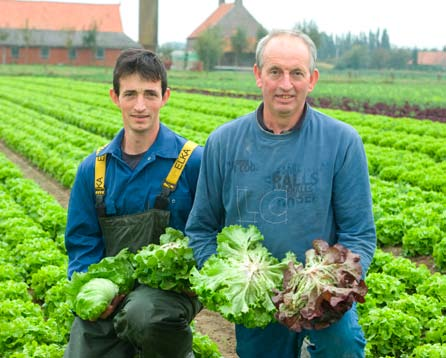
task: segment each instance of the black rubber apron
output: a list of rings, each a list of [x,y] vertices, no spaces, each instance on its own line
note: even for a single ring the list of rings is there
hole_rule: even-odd
[[[99,221],[102,231],[105,247],[105,256],[114,256],[124,248],[128,248],[131,252],[135,253],[142,247],[151,243],[159,244],[159,238],[165,231],[168,226],[170,217],[170,211],[154,208],[142,213],[120,216],[104,217],[100,217]]]

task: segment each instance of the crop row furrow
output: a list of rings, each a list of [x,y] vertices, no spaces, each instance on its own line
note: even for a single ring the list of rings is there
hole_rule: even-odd
[[[0,153],[0,238],[0,298],[2,303],[0,309],[0,350],[2,357],[29,357],[33,356],[62,357],[64,347],[67,341],[73,316],[66,301],[65,290],[67,258],[63,243],[66,212],[49,194],[43,191],[35,182],[24,178],[21,172]],[[37,348],[41,351],[36,355],[32,354]],[[42,221],[39,216],[44,215],[46,220]],[[18,355],[21,351],[25,355]]]

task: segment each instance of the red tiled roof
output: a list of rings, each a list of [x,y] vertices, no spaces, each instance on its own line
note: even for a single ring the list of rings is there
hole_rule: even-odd
[[[235,5],[235,3],[230,3],[226,4],[221,4],[205,21],[188,36],[188,38],[198,38],[201,33],[202,32],[211,27],[217,24]]]
[[[59,2],[37,1],[0,0],[0,28],[24,28],[44,30],[74,30],[79,31],[91,29],[95,23],[99,32],[123,32],[119,7],[119,4],[107,4],[103,5],[95,4],[67,3]]]
[[[421,65],[437,65],[446,66],[446,52],[444,51],[419,51],[418,54],[417,62]]]

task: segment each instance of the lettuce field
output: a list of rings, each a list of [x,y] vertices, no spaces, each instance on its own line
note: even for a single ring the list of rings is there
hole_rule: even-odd
[[[357,129],[364,141],[368,159],[379,247],[366,278],[369,290],[364,304],[358,305],[360,320],[368,340],[366,357],[446,357],[446,128],[445,117],[431,121],[405,117],[393,118],[378,114],[323,108],[324,112],[350,124]],[[64,290],[67,260],[63,240],[66,211],[55,199],[28,178],[4,155],[0,154],[0,355],[5,358],[46,357],[55,358],[62,357],[73,315],[67,304]],[[123,125],[119,112],[108,96],[109,85],[62,78],[37,76],[0,76],[0,142],[69,189],[73,182],[77,166],[83,158],[112,138]],[[187,138],[204,145],[210,132],[218,126],[257,107],[259,101],[231,96],[215,96],[173,90],[169,103],[161,111],[162,122]],[[425,93],[423,107],[430,101],[437,108],[445,107],[444,96],[427,98]]]

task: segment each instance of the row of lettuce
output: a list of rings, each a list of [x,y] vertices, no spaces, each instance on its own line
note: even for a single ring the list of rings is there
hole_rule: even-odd
[[[414,110],[446,109],[446,99],[444,95],[446,89],[446,76],[440,72],[426,71],[374,71],[370,70],[362,71],[334,71],[324,68],[320,68],[321,74],[317,85],[310,97],[320,106],[327,107],[327,101],[333,106],[354,108],[358,111],[365,111],[369,108],[379,105],[386,107],[392,112],[408,105]],[[222,94],[237,96],[260,96],[260,91],[256,84],[251,71],[228,71],[196,72],[175,70],[169,72],[169,84],[175,91],[186,90],[205,91],[209,93]],[[60,66],[43,65],[45,66],[4,65],[0,69],[0,75],[37,75],[41,77],[46,75],[75,78],[89,81],[110,83],[112,76],[112,68]]]
[[[0,310],[0,352],[5,358],[46,357],[56,358],[61,357],[69,335],[69,330],[73,317],[67,295],[66,265],[67,259],[63,243],[63,232],[67,212],[47,193],[34,182],[24,178],[20,170],[0,154],[0,234],[2,238],[0,245],[0,296],[2,303]],[[366,283],[369,289],[365,303],[358,306],[361,322],[368,340],[367,357],[442,357],[446,351],[446,275],[431,273],[426,266],[415,264],[407,258],[396,257],[379,249],[366,276]],[[199,335],[200,339],[205,339],[208,346],[212,344],[207,336]]]
[[[446,91],[446,83],[444,74],[406,72],[396,71],[391,72],[379,71],[374,72],[370,71],[361,72],[347,71],[343,72],[320,69],[321,71],[318,83],[310,96],[314,102],[325,107],[334,108],[348,107],[364,111],[373,107],[377,109],[386,110],[386,115],[396,114],[399,109],[403,112],[430,109],[445,109],[446,100],[442,94]],[[216,92],[226,91],[235,94],[242,94],[259,95],[261,91],[257,88],[252,72],[240,73],[217,72],[202,74],[177,71],[170,71],[169,75],[171,84],[175,88],[199,89]],[[410,108],[406,107],[411,104]]]
[[[446,270],[446,203],[446,126],[440,123],[410,119],[397,119],[381,116],[372,116],[359,113],[327,110],[328,114],[353,125],[361,135],[365,143],[368,159],[374,199],[374,212],[377,225],[379,242],[383,245],[402,246],[405,256],[432,255],[439,270]],[[122,121],[115,106],[108,97],[108,86],[65,79],[23,77],[13,78],[17,86],[9,87],[11,78],[0,77],[0,105],[2,109],[0,116],[0,136],[7,145],[27,158],[35,165],[55,178],[67,187],[71,186],[79,163],[85,156],[111,139],[122,126]],[[254,110],[259,103],[250,100],[179,93],[173,93],[171,99],[162,111],[162,122],[190,139],[203,145],[210,132],[219,125],[243,113]]]
[[[56,200],[41,189],[35,182],[25,179],[19,170],[1,154],[0,159],[0,281],[0,351],[1,357],[61,357],[73,316],[64,297],[64,283],[66,279],[67,258],[63,243],[63,232],[65,224],[66,213]]]
[[[59,357],[66,340],[72,316],[64,296],[66,257],[62,241],[65,213],[52,199],[37,198],[30,192],[39,191],[35,184],[23,179],[17,169],[2,162],[0,232],[2,238],[0,260],[4,292],[0,293],[3,301],[0,324],[0,351],[8,357]],[[333,111],[327,112],[355,126],[364,138],[369,161],[378,237],[381,245],[401,245],[406,256],[430,255],[434,257],[436,268],[440,272],[446,265],[446,239],[445,163],[445,126],[437,123],[407,119],[397,120],[383,117]],[[69,188],[72,184],[77,166],[81,159],[97,147],[107,142],[121,127],[121,119],[114,105],[107,98],[108,86],[57,79],[14,78],[17,85],[12,88],[6,79],[0,77],[0,137],[3,142]],[[366,304],[359,306],[362,323],[369,341],[367,354],[371,357],[392,356],[439,356],[444,353],[445,335],[446,289],[445,276],[439,272],[432,274],[423,266],[417,266],[407,259],[379,252],[367,277],[369,289]],[[174,94],[162,113],[162,121],[187,137],[203,144],[212,129],[238,115],[255,109],[257,103],[253,101],[180,94]]]

